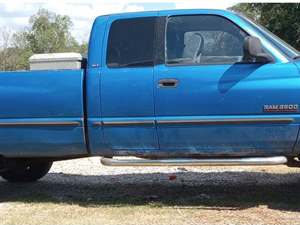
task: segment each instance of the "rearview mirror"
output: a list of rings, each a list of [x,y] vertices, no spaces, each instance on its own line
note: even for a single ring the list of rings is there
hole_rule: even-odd
[[[259,39],[256,37],[251,36],[247,36],[244,41],[244,61],[259,63],[267,63],[272,62],[275,60],[271,56],[263,51],[263,48],[260,39]]]

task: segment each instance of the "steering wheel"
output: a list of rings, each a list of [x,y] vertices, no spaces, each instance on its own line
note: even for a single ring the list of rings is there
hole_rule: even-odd
[[[198,47],[194,55],[193,60],[194,63],[200,63],[202,54],[204,47],[204,40],[203,36],[199,33],[194,33],[194,35],[198,36],[200,38]]]

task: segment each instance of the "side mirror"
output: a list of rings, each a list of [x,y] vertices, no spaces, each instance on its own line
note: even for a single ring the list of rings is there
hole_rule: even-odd
[[[265,63],[274,62],[274,59],[269,55],[264,52],[263,49],[260,39],[259,39],[256,37],[251,36],[247,36],[244,41],[244,61],[260,63]]]

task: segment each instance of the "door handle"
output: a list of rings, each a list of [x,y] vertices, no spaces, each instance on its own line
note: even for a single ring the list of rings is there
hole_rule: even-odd
[[[158,85],[158,87],[163,88],[174,88],[178,86],[179,81],[177,79],[173,79],[173,78],[171,79],[163,79],[159,80]]]

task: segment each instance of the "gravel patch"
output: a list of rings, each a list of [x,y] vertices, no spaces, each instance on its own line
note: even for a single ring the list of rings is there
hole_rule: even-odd
[[[55,162],[49,174],[38,182],[30,184],[13,184],[7,183],[0,179],[0,219],[0,224],[112,224],[133,225],[147,224],[151,225],[204,224],[300,224],[300,169],[283,166],[233,167],[108,167],[100,165],[100,157],[96,157]]]
[[[150,184],[154,182],[160,182],[176,184],[182,184],[182,183],[195,185],[208,184],[222,185],[235,183],[260,185],[273,184],[283,184],[292,183],[300,180],[300,174],[296,174],[300,171],[298,168],[289,168],[285,166],[241,166],[219,167],[211,167],[207,166],[199,167],[110,167],[101,165],[100,161],[101,157],[92,157],[94,158],[89,158],[65,161],[55,162],[49,174],[60,174],[61,176],[51,176],[51,180],[64,178],[63,173],[68,180],[69,175],[77,175],[82,176],[77,182],[87,182],[108,184],[112,182],[119,182],[123,184],[132,184],[136,183]],[[276,174],[281,174],[281,176],[276,176]]]

